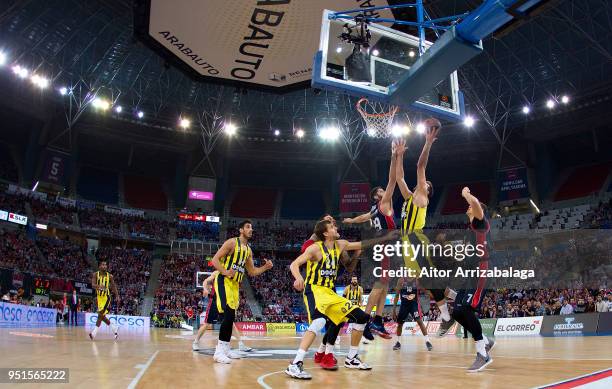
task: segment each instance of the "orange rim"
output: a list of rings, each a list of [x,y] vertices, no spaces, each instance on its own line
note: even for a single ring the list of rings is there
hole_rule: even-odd
[[[356,104],[356,107],[359,113],[364,116],[369,117],[383,117],[393,115],[395,115],[399,107],[397,106],[392,105],[389,111],[388,112],[380,113],[369,113],[364,110],[361,105],[364,101],[365,103],[369,102],[367,98],[363,97],[365,98],[361,98]]]

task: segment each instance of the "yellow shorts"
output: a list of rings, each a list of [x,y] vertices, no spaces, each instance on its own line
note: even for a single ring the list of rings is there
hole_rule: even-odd
[[[217,308],[219,313],[223,313],[226,306],[233,310],[237,310],[239,303],[239,283],[220,274],[217,274],[214,281],[214,285],[215,291]]]
[[[97,302],[98,314],[101,315],[105,315],[109,313],[111,304],[111,298],[109,297],[97,297]]]
[[[335,324],[338,324],[344,321],[346,316],[355,309],[359,309],[359,305],[354,304],[347,299],[335,293],[331,288],[321,286],[306,284],[304,292],[304,300],[308,315],[309,322],[318,317],[317,313],[325,316]]]
[[[401,241],[402,239],[402,246],[404,241],[408,243],[408,255],[404,255],[404,263],[406,268],[414,270],[418,276],[422,267],[428,267],[433,266],[431,259],[424,251],[430,243],[428,238],[422,231],[415,231],[408,234],[402,234]],[[418,246],[422,246],[418,250],[418,254],[413,250],[413,246]]]

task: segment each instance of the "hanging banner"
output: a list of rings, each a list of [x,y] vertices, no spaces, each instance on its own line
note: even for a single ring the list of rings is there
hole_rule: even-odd
[[[370,185],[367,183],[342,183],[340,187],[340,213],[361,212],[368,212],[370,205],[370,201],[369,197]]]
[[[40,179],[49,183],[61,185],[65,184],[64,183],[64,175],[66,160],[67,155],[59,152],[47,149],[45,153],[45,156],[43,168],[41,172]]]
[[[516,168],[498,171],[498,198],[500,202],[521,199],[530,197],[527,174],[527,169],[523,167]]]

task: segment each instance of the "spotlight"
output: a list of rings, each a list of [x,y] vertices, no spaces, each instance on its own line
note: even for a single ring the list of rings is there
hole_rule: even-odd
[[[529,114],[530,112],[530,107],[528,106],[523,106],[522,111],[525,114]]]
[[[68,91],[66,87],[61,87],[60,89],[59,87],[59,92],[62,96],[66,95]]]
[[[567,95],[563,95],[561,98],[561,102],[564,104],[568,104],[569,102],[569,97]]]
[[[27,69],[23,68],[19,65],[16,65],[12,67],[13,72],[19,77],[23,79],[27,78],[29,72]]]
[[[36,75],[32,75],[32,77],[30,79],[32,83],[42,89],[43,89],[49,86],[49,81],[47,78],[34,74]]]
[[[121,113],[122,111],[122,106],[118,105],[115,108],[115,112],[117,113]]]
[[[7,58],[5,53],[1,52],[0,53],[0,66],[4,65],[6,61]]]
[[[296,132],[296,136],[299,138],[303,138],[305,134],[305,133],[302,129],[298,129]]]
[[[337,53],[341,53],[342,51],[342,47],[337,47],[336,50]]]
[[[93,101],[92,104],[94,108],[99,109],[104,111],[109,109],[110,108],[110,104],[107,100],[100,98],[96,97]]]
[[[378,56],[379,54],[379,50],[375,49],[372,51],[372,55],[374,56]]]
[[[274,135],[276,136],[279,136],[280,135],[280,131],[278,129],[274,131]]]
[[[144,117],[144,112],[142,111],[138,111],[137,113],[137,117],[141,119]]]
[[[186,129],[190,127],[190,120],[185,118],[180,118],[179,125],[181,128]]]
[[[340,131],[337,127],[331,126],[330,127],[326,127],[322,129],[319,133],[319,136],[324,140],[334,141],[337,140],[340,135]]]
[[[400,137],[409,133],[409,127],[404,125],[398,124],[397,124],[392,127],[391,132],[392,136],[396,137]]]
[[[424,123],[418,123],[416,126],[416,132],[420,134],[424,134],[426,129]]]
[[[224,125],[224,131],[227,135],[231,136],[235,134],[237,130],[237,126],[230,122],[229,122]]]
[[[555,105],[556,105],[554,100],[550,99],[548,99],[546,103],[547,108],[551,109],[555,107]]]
[[[373,128],[368,128],[366,132],[369,135],[367,136],[374,137],[376,134],[376,130]]]
[[[473,126],[475,122],[475,119],[473,117],[469,116],[467,116],[464,120],[464,125],[469,128]]]
[[[411,51],[408,53],[409,57],[413,58],[415,56],[415,52],[413,51]]]

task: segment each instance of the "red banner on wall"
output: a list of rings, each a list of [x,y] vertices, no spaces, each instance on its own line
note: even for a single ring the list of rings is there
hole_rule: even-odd
[[[369,194],[370,186],[368,183],[342,183],[340,189],[340,213],[351,212],[365,212],[369,210],[370,206]]]
[[[66,162],[68,156],[69,155],[52,150],[47,149],[45,153],[45,161],[42,169],[40,179],[49,183],[63,185],[64,181],[64,173]]]
[[[266,332],[266,323],[260,322],[236,322],[235,324],[238,329],[242,332],[246,331],[247,332]]]

